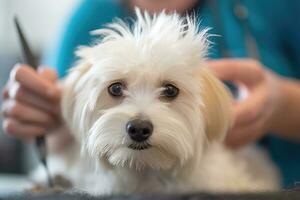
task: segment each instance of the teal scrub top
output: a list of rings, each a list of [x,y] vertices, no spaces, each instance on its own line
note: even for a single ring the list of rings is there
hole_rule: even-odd
[[[283,76],[300,79],[300,1],[296,0],[282,1],[284,0],[208,0],[203,2],[195,9],[195,13],[201,21],[201,26],[206,27],[212,27],[211,33],[219,35],[221,37],[211,37],[213,44],[208,57],[215,59],[225,57],[254,57],[258,59],[268,68]],[[56,67],[60,77],[63,77],[76,59],[74,55],[77,46],[92,44],[94,38],[90,36],[89,32],[102,27],[106,24],[112,21],[115,17],[123,18],[128,18],[130,15],[126,7],[116,0],[83,0],[73,14],[67,24],[55,47],[47,53],[45,60],[45,64]],[[286,188],[296,186],[300,181],[300,144],[294,143],[274,136],[269,134],[262,142],[279,168],[283,176],[283,180],[282,185]],[[256,45],[249,46],[249,40],[252,45],[254,40]]]

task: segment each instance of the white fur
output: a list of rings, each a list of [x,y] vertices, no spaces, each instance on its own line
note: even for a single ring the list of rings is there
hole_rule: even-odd
[[[137,9],[137,20],[131,28],[119,19],[116,23],[109,24],[107,29],[101,29],[93,32],[103,37],[98,43],[91,47],[81,47],[77,54],[81,58],[77,66],[73,68],[64,83],[64,92],[62,106],[64,117],[76,140],[72,146],[66,148],[65,154],[53,155],[54,162],[50,162],[50,170],[54,173],[62,173],[73,181],[75,187],[96,194],[122,194],[163,192],[182,193],[198,191],[228,192],[260,191],[277,189],[279,184],[277,172],[268,157],[254,147],[249,147],[235,152],[225,148],[221,142],[232,123],[232,117],[230,111],[231,99],[224,87],[207,68],[204,61],[208,48],[207,29],[200,31],[196,21],[189,17],[184,18],[175,13],[170,15],[163,13],[151,16],[147,13],[143,14]],[[133,117],[144,116],[150,119],[154,126],[154,131],[149,140],[151,148],[139,151],[127,148],[133,141],[128,137],[125,128],[126,123]],[[165,101],[159,97],[164,82],[170,82],[176,85],[180,90],[179,96],[174,101]],[[108,94],[107,87],[116,80],[122,80],[126,85],[125,97],[120,99],[113,98]]]

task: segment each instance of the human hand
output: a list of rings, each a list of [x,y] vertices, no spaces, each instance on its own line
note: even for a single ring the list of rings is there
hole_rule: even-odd
[[[208,61],[209,65],[218,77],[222,80],[232,81],[241,88],[245,89],[248,95],[245,98],[235,102],[233,107],[234,111],[235,121],[233,128],[228,134],[226,140],[226,144],[234,148],[240,147],[249,143],[254,142],[264,136],[264,134],[268,132],[272,123],[272,118],[275,114],[280,103],[280,78],[271,72],[267,70],[257,61],[249,59],[220,59],[222,60]]]
[[[54,70],[47,68],[39,68],[37,72],[27,65],[16,65],[11,72],[9,79],[3,91],[3,98],[2,113],[4,117],[3,126],[4,131],[8,134],[23,139],[28,139],[48,133],[49,131],[57,128],[61,125],[60,108],[61,91],[57,84],[57,76]]]

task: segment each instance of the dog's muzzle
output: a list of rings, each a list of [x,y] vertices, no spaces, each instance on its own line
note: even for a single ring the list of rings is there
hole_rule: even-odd
[[[135,142],[143,144],[152,134],[153,130],[153,125],[150,120],[138,119],[133,119],[126,124],[126,131],[130,138]]]

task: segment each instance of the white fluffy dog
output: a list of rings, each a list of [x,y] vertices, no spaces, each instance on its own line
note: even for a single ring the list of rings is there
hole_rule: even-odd
[[[232,124],[231,107],[231,99],[223,85],[206,67],[205,58],[208,48],[207,29],[200,31],[196,22],[193,18],[163,13],[153,16],[136,11],[137,19],[131,27],[120,20],[94,32],[102,36],[102,40],[91,47],[81,47],[76,54],[81,58],[78,65],[74,67],[64,82],[64,92],[62,106],[64,118],[77,141],[64,152],[58,155],[52,155],[50,166],[51,172],[63,174],[71,180],[76,188],[96,194],[166,193],[183,193],[199,191],[216,192],[237,192],[275,190],[279,187],[278,173],[266,155],[254,147],[250,147],[237,151],[232,151],[225,148],[221,141]]]

